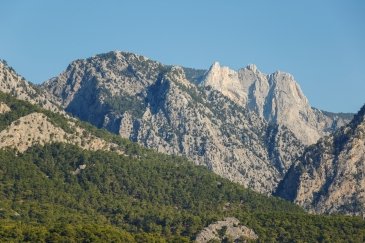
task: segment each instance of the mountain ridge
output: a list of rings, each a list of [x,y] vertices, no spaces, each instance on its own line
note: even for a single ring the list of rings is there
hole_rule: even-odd
[[[33,84],[29,82],[23,77],[18,74],[5,60],[0,59],[0,91],[6,93],[10,93],[14,96],[22,100],[28,101],[34,104],[40,105],[42,107],[49,110],[58,112],[62,112],[59,106],[60,104],[55,101],[55,97],[51,95],[45,90],[40,88]]]
[[[167,66],[135,54],[116,52],[112,52],[87,59],[75,61],[57,78],[48,81],[42,86],[49,92],[58,97],[59,101],[68,112],[99,127],[105,128],[150,148],[166,153],[184,155],[198,164],[206,165],[218,174],[249,187],[262,192],[269,193],[273,190],[289,166],[289,161],[302,150],[302,145],[289,130],[282,126],[277,126],[277,132],[271,133],[269,124],[248,109],[233,102],[216,90],[196,84],[196,81],[187,80],[184,68],[177,66]],[[265,141],[267,136],[273,136],[270,140],[281,145],[271,149]],[[282,141],[291,140],[290,144]],[[199,76],[203,71],[198,71]]]
[[[237,71],[233,70],[228,67],[221,67],[216,61],[206,74],[205,79],[201,85],[205,86],[209,86],[221,92],[239,105],[248,107],[248,109],[255,112],[262,118],[268,122],[288,127],[302,143],[309,145],[314,143],[321,137],[334,131],[349,121],[348,117],[339,116],[335,117],[327,115],[311,107],[308,100],[303,93],[299,85],[291,74],[280,71],[276,71],[271,74],[265,74],[258,70],[257,65],[250,65]]]
[[[85,129],[87,133],[118,145],[124,151],[122,155],[112,150],[107,151],[102,147],[98,150],[86,149],[82,146],[65,141],[53,140],[42,143],[34,143],[21,153],[9,147],[3,147],[0,152],[0,238],[4,241],[57,242],[61,241],[146,242],[191,242],[195,240],[216,239],[224,240],[235,239],[241,241],[255,239],[265,242],[280,242],[305,240],[309,242],[325,240],[340,241],[360,241],[365,238],[364,221],[358,217],[309,215],[298,206],[276,197],[261,195],[219,176],[202,166],[196,166],[185,158],[159,153],[145,148],[120,137],[76,120],[70,121]],[[68,123],[69,119],[62,114],[52,112],[0,92],[0,102],[8,107],[0,116],[0,134],[20,119],[39,113],[47,117],[49,123],[70,133],[77,129]],[[31,119],[21,125],[27,128],[14,130],[13,135],[37,128],[34,124],[41,125],[37,120]],[[79,138],[86,139],[83,134],[74,134]],[[47,134],[43,128],[37,135]],[[0,136],[2,140],[8,141],[9,137]],[[209,230],[213,228],[218,229],[218,234]]]
[[[284,177],[307,145],[291,126],[286,126],[289,120],[296,125],[301,132],[308,133],[299,123],[307,120],[310,129],[314,129],[317,135],[331,133],[347,122],[352,114],[339,114],[321,111],[311,106],[292,75],[278,71],[267,75],[260,72],[256,65],[252,64],[235,71],[216,63],[208,70],[198,70],[177,66],[165,65],[133,53],[111,52],[84,59],[75,60],[57,77],[51,79],[33,90],[33,86],[19,76],[7,65],[2,66],[1,89],[19,98],[24,99],[51,109],[47,102],[48,96],[59,112],[63,109],[82,120],[88,121],[100,128],[104,128],[125,138],[161,152],[186,156],[197,164],[206,166],[217,174],[262,193],[269,194],[276,191],[279,183]],[[0,104],[4,113],[8,112],[7,105]],[[236,83],[237,89],[230,85],[232,80]],[[293,113],[292,117],[288,116],[283,117],[287,112]]]

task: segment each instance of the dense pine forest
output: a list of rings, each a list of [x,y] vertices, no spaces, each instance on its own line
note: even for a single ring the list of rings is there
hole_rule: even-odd
[[[259,237],[259,242],[311,242],[315,241],[328,242],[363,242],[365,238],[365,221],[359,217],[315,215],[308,214],[298,206],[278,198],[261,195],[220,177],[204,167],[195,165],[183,157],[165,155],[143,148],[136,144],[82,122],[78,121],[79,125],[96,135],[123,147],[125,151],[123,155],[112,152],[83,150],[73,145],[57,143],[42,146],[36,145],[21,153],[9,148],[0,150],[0,241],[28,242],[189,242],[194,240],[198,232],[211,223],[228,216],[237,218],[244,225],[254,230]],[[5,94],[0,94],[0,101],[8,105],[12,111],[0,115],[0,128],[3,129],[20,117],[35,111],[43,113],[57,126],[72,130],[64,116],[43,110],[26,102],[17,100]]]

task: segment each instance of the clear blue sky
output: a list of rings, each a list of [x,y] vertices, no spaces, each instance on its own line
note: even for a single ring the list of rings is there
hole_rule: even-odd
[[[222,64],[237,69],[251,63],[256,64],[260,70],[266,73],[282,70],[293,74],[313,106],[330,111],[355,112],[365,103],[365,1],[310,0],[300,1],[286,0],[217,1],[189,0],[179,1],[169,0],[121,1],[61,0],[57,1],[43,0],[24,1],[12,0],[2,0],[0,4],[0,58],[5,60],[27,79],[35,83],[39,83],[60,73],[73,60],[113,50],[129,51],[141,54],[166,64],[174,64],[206,69],[216,60]]]

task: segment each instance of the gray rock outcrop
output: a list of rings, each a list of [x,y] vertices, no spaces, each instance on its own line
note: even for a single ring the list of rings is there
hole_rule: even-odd
[[[224,219],[211,224],[202,230],[197,236],[195,241],[198,243],[205,243],[209,242],[213,240],[220,241],[227,239],[231,240],[235,242],[239,240],[242,242],[247,242],[247,240],[256,240],[259,238],[253,230],[245,226],[241,225],[239,220],[233,217],[228,217]]]
[[[307,148],[301,157],[290,169],[278,188],[277,195],[295,202],[310,211],[318,213],[341,213],[364,216],[365,212],[365,105],[349,124],[330,136],[320,139],[318,143]]]
[[[33,85],[27,81],[22,77],[16,73],[14,69],[9,66],[4,60],[0,60],[0,91],[11,94],[13,96],[19,99],[27,101],[33,104],[36,104],[46,109],[57,112],[63,112],[59,108],[59,104],[54,100],[54,96],[49,94],[46,90],[42,90],[34,85]]]
[[[207,86],[219,91],[236,103],[253,111],[268,122],[289,128],[301,142],[307,145],[313,144],[322,136],[327,135],[349,122],[349,120],[338,116],[332,117],[327,116],[317,109],[312,108],[304,94],[292,75],[280,71],[267,75],[259,71],[255,65],[250,65],[237,71],[235,71],[227,67],[220,66],[216,61],[211,67],[200,85]]]

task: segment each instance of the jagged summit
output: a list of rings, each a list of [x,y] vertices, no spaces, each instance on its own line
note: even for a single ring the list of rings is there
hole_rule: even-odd
[[[257,66],[254,64],[250,64],[246,66],[247,69],[255,73],[256,73],[257,70],[258,72]]]
[[[150,59],[142,55],[131,52],[125,51],[121,51],[117,50],[115,51],[111,51],[106,53],[98,54],[94,57],[108,58],[113,57],[120,59],[129,58],[136,58],[141,61],[145,61]]]
[[[286,126],[305,144],[313,144],[322,136],[327,135],[349,121],[341,118],[334,119],[323,114],[317,110],[311,108],[308,100],[303,93],[299,85],[291,74],[280,71],[267,75],[260,72],[255,65],[251,64],[244,68],[237,71],[214,64],[209,70],[205,76],[202,85],[210,87],[220,92],[239,105],[246,107],[255,112],[269,123]]]
[[[54,111],[60,112],[58,105],[55,101],[53,97],[46,91],[42,91],[36,86],[26,80],[21,76],[4,60],[0,60],[0,91],[5,93],[9,93],[13,96],[23,100],[29,101],[33,104],[37,104],[47,109]]]
[[[207,74],[211,73],[224,72],[230,73],[232,74],[236,72],[235,70],[231,69],[227,66],[222,66],[218,61],[214,61],[212,65],[210,67],[207,72]]]
[[[220,63],[218,61],[214,61],[210,68],[209,67],[210,70],[216,68],[220,68]]]

